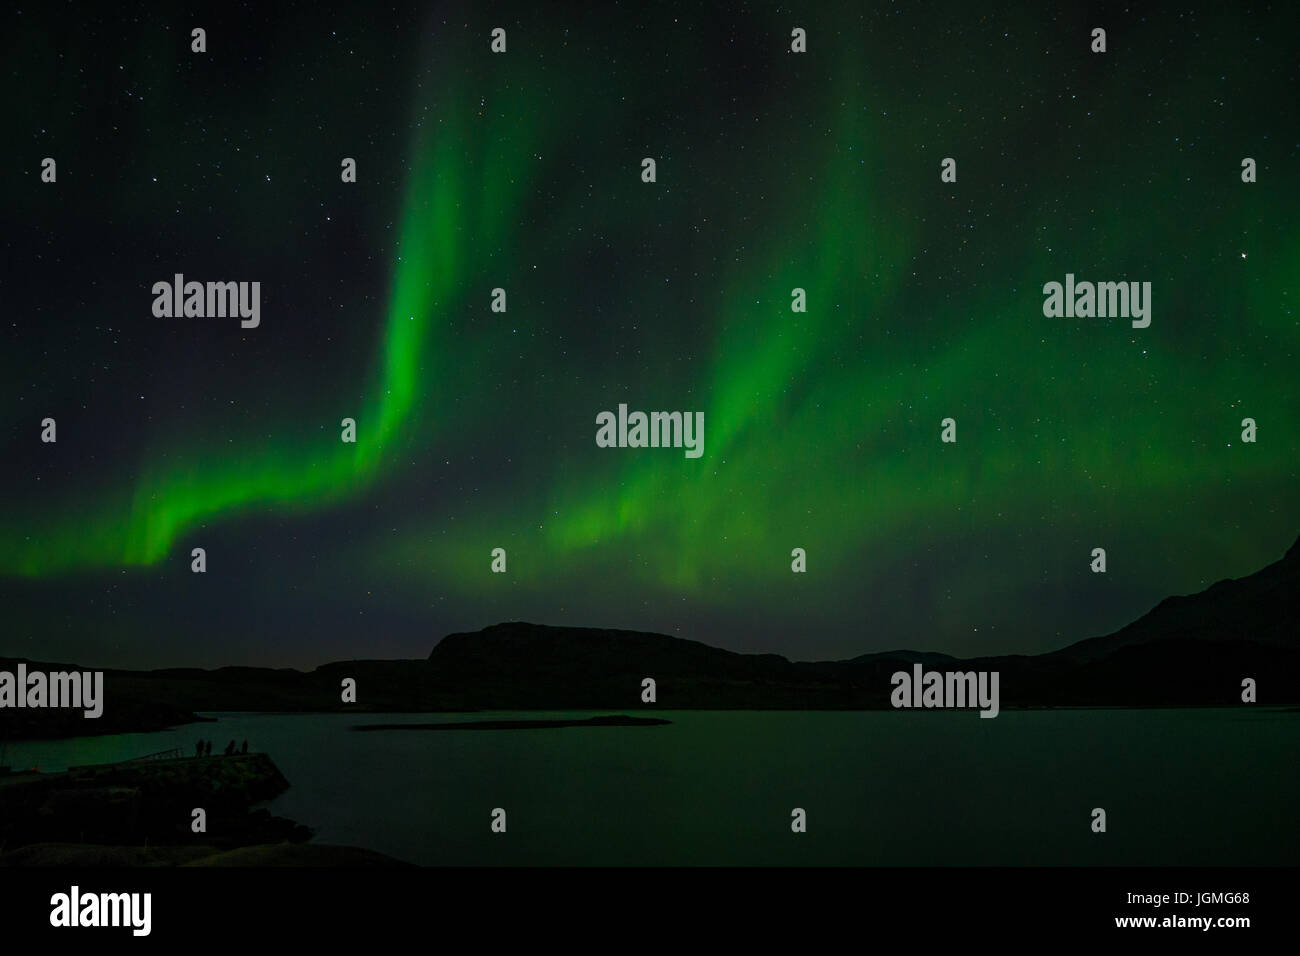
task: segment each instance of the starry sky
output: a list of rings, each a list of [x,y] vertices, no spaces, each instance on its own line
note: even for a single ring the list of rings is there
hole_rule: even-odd
[[[1287,5],[986,12],[961,2],[932,5],[317,5],[26,5],[5,15],[0,378],[0,599],[7,612],[0,653],[105,666],[313,665],[347,657],[423,657],[441,635],[509,620],[660,631],[729,648],[813,661],[902,647],[960,654],[1038,653],[1118,628],[1170,595],[1252,572],[1278,558],[1300,533],[1296,281],[1300,275],[1297,68]],[[155,318],[151,286],[178,273],[197,281],[260,281],[261,326],[243,330],[237,318]],[[596,447],[596,414],[628,408],[705,412],[704,452]],[[1042,285],[1077,280],[1152,282],[1151,327],[1134,330],[1126,318],[1044,318]],[[1089,572],[1092,548],[1107,549],[1107,574]],[[790,53],[792,28],[807,30],[808,53]],[[207,573],[190,573],[191,548],[206,549]],[[340,182],[342,158],[357,159],[357,183]],[[792,548],[807,550],[807,574],[791,573]],[[488,49],[495,26],[508,31],[505,55]],[[943,418],[957,420],[957,443],[939,442]],[[192,28],[207,30],[207,53],[190,52]],[[340,442],[342,418],[357,420],[357,443]],[[1258,183],[1241,182],[1242,158],[1257,160]],[[1243,417],[1258,422],[1258,442],[1240,442]],[[957,160],[957,183],[940,182],[943,158]],[[57,443],[40,442],[43,418],[57,420]],[[1107,53],[1089,51],[1096,26],[1107,29]],[[40,182],[45,156],[57,160],[57,183]],[[507,573],[490,572],[495,547],[507,549]],[[657,182],[641,182],[642,158],[656,159]],[[794,287],[806,290],[807,312],[790,311]],[[495,287],[507,290],[507,312],[490,310]]]

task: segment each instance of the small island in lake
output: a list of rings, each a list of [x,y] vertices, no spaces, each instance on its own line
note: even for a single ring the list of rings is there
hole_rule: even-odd
[[[501,720],[425,723],[373,724],[357,725],[351,729],[361,731],[390,730],[509,730],[604,726],[651,726],[672,724],[668,719],[633,717],[623,715],[610,715],[583,719],[543,719]]]

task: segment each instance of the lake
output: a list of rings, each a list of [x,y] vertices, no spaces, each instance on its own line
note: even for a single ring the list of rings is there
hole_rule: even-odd
[[[1294,865],[1300,858],[1298,739],[1300,714],[1254,707],[1180,710],[1006,710],[990,721],[971,711],[632,711],[673,720],[672,726],[461,731],[350,731],[353,724],[587,717],[606,712],[484,712],[472,714],[217,714],[218,721],[154,733],[9,743],[3,763],[52,771],[76,764],[110,762],[180,746],[189,755],[199,737],[212,738],[214,759],[231,738],[270,755],[293,786],[267,806],[272,812],[316,828],[316,842],[359,846],[424,865]],[[1093,807],[1106,809],[1107,833],[1090,831]],[[791,833],[791,811],[806,810],[807,833]],[[506,810],[507,833],[490,832],[491,812]]]

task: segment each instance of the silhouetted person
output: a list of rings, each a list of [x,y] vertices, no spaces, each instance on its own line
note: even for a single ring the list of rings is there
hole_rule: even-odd
[[[203,757],[204,742],[201,738],[196,745],[196,757]]]
[[[210,756],[212,749],[212,742],[210,739],[205,742],[205,756]]]
[[[228,756],[233,754],[235,750],[236,745],[234,740],[232,739],[228,744],[225,749],[224,754]]]
[[[240,752],[243,754],[247,754],[248,750],[248,741],[245,739],[242,743]]]

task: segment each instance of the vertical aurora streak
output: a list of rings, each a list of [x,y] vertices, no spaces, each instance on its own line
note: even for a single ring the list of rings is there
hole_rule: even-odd
[[[424,23],[393,56],[362,25],[345,42],[303,35],[324,58],[369,50],[364,90],[404,90],[404,126],[347,113],[351,89],[255,74],[199,127],[275,129],[242,142],[240,157],[308,140],[324,169],[274,169],[292,226],[259,211],[252,177],[225,152],[211,195],[240,197],[204,223],[230,250],[255,250],[284,273],[254,337],[174,322],[152,356],[118,358],[120,379],[86,388],[91,408],[117,403],[120,455],[74,463],[56,489],[39,483],[47,452],[30,446],[42,414],[77,406],[23,368],[51,352],[40,323],[96,330],[67,372],[97,382],[101,327],[145,324],[148,297],[52,318],[19,290],[7,444],[13,494],[0,505],[0,574],[14,590],[127,574],[161,580],[203,535],[239,539],[259,601],[375,600],[416,647],[428,632],[513,618],[696,632],[703,640],[801,655],[806,630],[827,634],[816,655],[915,641],[961,650],[1043,650],[1129,620],[1161,597],[1252,571],[1278,556],[1300,528],[1296,284],[1300,271],[1300,197],[1291,185],[1296,107],[1269,86],[1294,66],[1225,13],[1167,39],[1139,19],[1125,25],[1125,43],[1165,50],[1159,66],[1126,56],[1090,60],[1075,23],[1027,13],[993,24],[952,3],[934,21],[954,23],[970,62],[925,57],[923,35],[886,11],[849,17],[831,8],[809,21],[810,53],[790,56],[784,17],[690,18],[652,36],[594,19],[556,23],[537,10],[511,26],[511,53],[492,58],[482,23]],[[139,165],[124,168],[142,207],[166,216],[189,182],[164,166],[157,128],[181,128],[198,106],[147,41],[123,72],[151,98],[119,108]],[[594,446],[595,414],[625,401],[633,408],[703,410],[705,457]],[[1092,280],[1151,280],[1153,324],[1043,318],[1041,286],[1070,272]],[[360,155],[368,230],[338,238],[335,223],[336,155]],[[198,404],[173,382],[154,384],[152,360],[230,387],[240,402]],[[1105,593],[1075,575],[1091,547],[1105,541],[1116,563]],[[12,203],[34,253],[44,256],[43,212],[30,198]],[[143,242],[128,288],[174,270]],[[494,546],[510,550],[508,581],[486,572]],[[1253,70],[1199,70],[1212,36],[1215,56]],[[1260,442],[1244,448],[1235,437],[1245,416],[1259,421]],[[1260,160],[1260,182],[1242,185],[1237,164],[1248,154]],[[789,553],[806,547],[810,574],[791,576]],[[639,182],[641,157],[657,158],[659,183]],[[957,157],[958,183],[939,182],[940,159]],[[957,419],[958,444],[939,443],[939,421]],[[338,246],[356,270],[311,258]],[[341,418],[357,419],[357,444],[338,441]],[[207,131],[192,151],[203,162],[220,139]],[[508,313],[488,310],[494,287],[507,289]],[[794,287],[807,290],[808,312],[789,311]],[[78,447],[60,420],[60,453]],[[96,207],[95,229],[122,213]],[[77,149],[75,123],[56,148]]]

